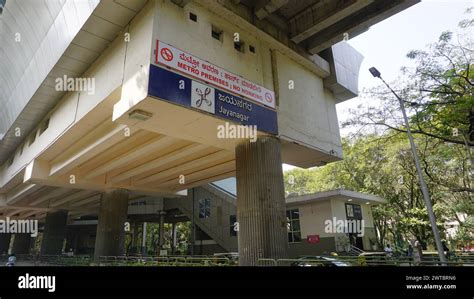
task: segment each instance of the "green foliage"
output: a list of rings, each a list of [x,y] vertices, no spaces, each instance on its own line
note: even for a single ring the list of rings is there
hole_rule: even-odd
[[[473,126],[468,120],[474,116],[474,43],[472,39],[472,20],[463,20],[459,32],[456,36],[451,32],[447,31],[442,33],[437,42],[433,43],[425,50],[413,50],[406,54],[414,63],[414,67],[402,67],[402,76],[395,82],[391,83],[392,87],[399,93],[404,101],[410,120],[412,133],[426,136],[450,143],[474,146]],[[352,110],[353,118],[343,123],[343,127],[348,126],[357,126],[361,128],[374,127],[384,127],[394,131],[407,132],[403,124],[398,101],[383,84],[364,93],[363,97],[380,100],[369,101],[367,106]]]
[[[405,134],[396,132],[379,136],[375,135],[359,136],[355,141],[343,140],[344,160],[329,164],[323,167],[306,170],[300,169],[293,169],[285,173],[285,185],[288,194],[295,193],[302,194],[329,190],[341,188],[376,195],[387,200],[387,203],[373,207],[373,215],[376,226],[380,233],[380,238],[376,241],[381,247],[387,237],[394,239],[397,234],[402,235],[407,240],[413,237],[429,244],[433,242],[430,224],[421,191],[409,144]],[[466,219],[471,219],[474,214],[472,196],[470,192],[455,192],[451,190],[464,176],[465,183],[470,183],[466,168],[459,167],[459,163],[466,160],[466,153],[463,146],[437,142],[432,138],[421,136],[415,139],[418,146],[418,153],[425,172],[425,177],[430,191],[438,228],[444,235],[445,229],[444,223],[457,220],[459,214],[468,215]],[[470,241],[468,232],[458,239],[465,243]],[[472,228],[467,221],[459,221],[460,227]],[[294,184],[289,183],[289,176],[294,176]]]

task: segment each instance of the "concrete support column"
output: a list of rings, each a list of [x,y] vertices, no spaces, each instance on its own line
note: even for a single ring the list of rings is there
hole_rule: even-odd
[[[283,175],[279,140],[272,137],[259,137],[256,142],[244,141],[238,144],[236,148],[237,207],[237,216],[239,224],[238,242],[239,254],[239,266],[256,266],[258,259],[265,258],[278,259],[287,257],[288,244],[287,235],[286,210],[285,203]]]
[[[32,239],[30,234],[28,233],[23,233],[19,234],[15,234],[13,242],[12,253],[16,255],[21,254],[29,254],[30,252],[31,243]]]
[[[60,210],[53,212],[48,212],[46,216],[44,229],[40,252],[41,255],[60,255],[62,252],[64,240],[66,238],[67,226],[68,210]]]
[[[0,233],[0,255],[4,254],[8,254],[8,252],[10,245],[11,234],[7,233]]]
[[[128,208],[128,202],[129,194],[128,190],[120,189],[103,192],[100,204],[96,238],[94,256],[95,262],[98,262],[100,256],[119,256],[124,254],[125,229],[124,224],[127,218]]]

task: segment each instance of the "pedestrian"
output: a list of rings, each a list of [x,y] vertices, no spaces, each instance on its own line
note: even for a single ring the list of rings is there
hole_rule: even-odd
[[[14,253],[12,253],[11,255],[10,253],[6,266],[11,267],[13,267],[15,265],[16,261],[16,257]]]
[[[415,243],[415,249],[417,250],[414,250],[414,265],[420,265],[422,260],[422,248],[421,243],[417,240]]]
[[[393,251],[390,245],[391,244],[387,244],[384,250],[386,252],[387,256],[392,257],[393,255]]]
[[[448,260],[452,259],[451,258],[451,253],[446,243],[446,241],[443,241],[442,244],[443,249],[445,256],[447,259]]]

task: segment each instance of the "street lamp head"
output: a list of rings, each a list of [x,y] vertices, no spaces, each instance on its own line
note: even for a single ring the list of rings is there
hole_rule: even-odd
[[[381,77],[381,73],[374,67],[371,67],[369,70],[371,74],[375,77],[379,78]]]

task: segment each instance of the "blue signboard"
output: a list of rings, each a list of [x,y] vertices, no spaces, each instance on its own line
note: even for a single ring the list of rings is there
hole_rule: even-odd
[[[148,92],[149,96],[156,97],[177,104],[187,107],[194,108],[206,113],[244,125],[256,126],[257,130],[273,134],[278,134],[276,113],[273,109],[262,106],[253,102],[226,92],[214,87],[189,78],[155,65],[151,65]]]

